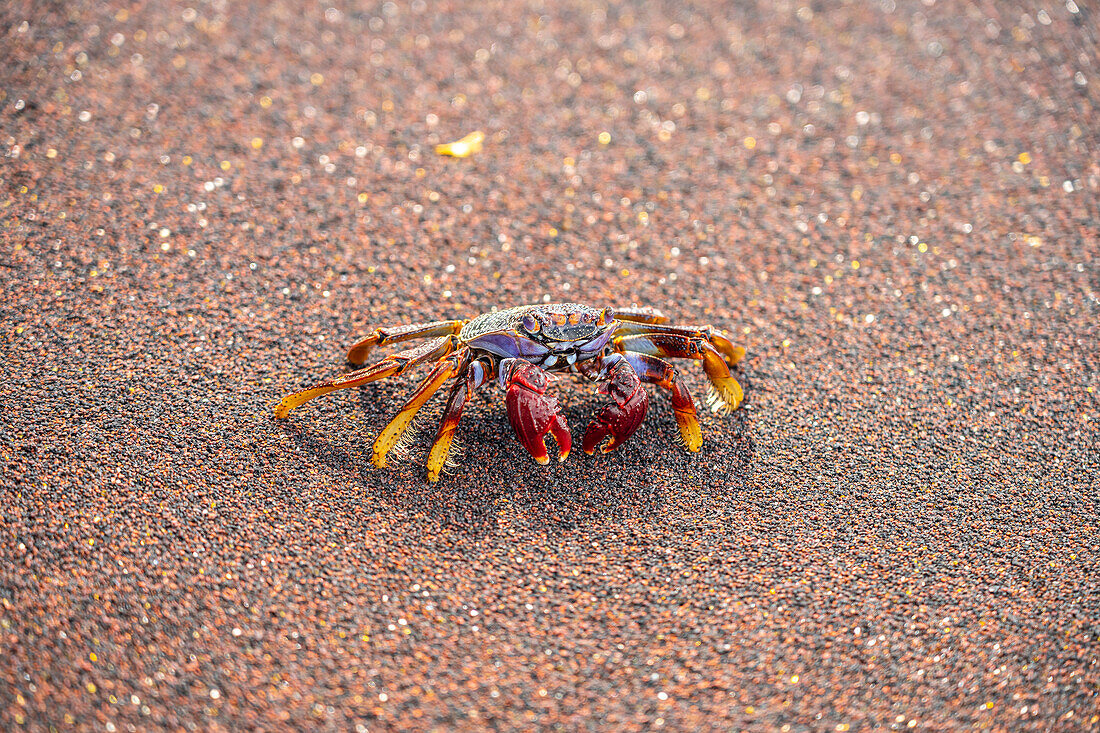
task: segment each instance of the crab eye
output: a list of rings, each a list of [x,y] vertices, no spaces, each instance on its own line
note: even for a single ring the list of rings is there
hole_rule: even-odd
[[[614,312],[612,308],[608,307],[600,312],[597,323],[600,325],[604,325],[610,321],[614,320]]]
[[[522,325],[525,330],[530,333],[537,333],[541,328],[539,321],[533,316],[529,314],[523,316]]]

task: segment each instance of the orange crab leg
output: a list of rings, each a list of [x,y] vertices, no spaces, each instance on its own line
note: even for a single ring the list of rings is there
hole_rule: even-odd
[[[743,399],[743,390],[730,373],[728,363],[716,347],[707,338],[686,336],[673,333],[648,333],[616,337],[613,342],[615,350],[620,352],[631,351],[656,357],[689,358],[701,361],[713,389],[706,401],[713,412],[736,409]]]
[[[615,318],[621,321],[640,324],[665,324],[669,323],[670,319],[657,309],[652,307],[625,307],[614,309]]]
[[[443,357],[454,350],[456,341],[455,336],[448,336],[415,348],[393,354],[373,365],[326,381],[315,386],[284,397],[274,410],[276,418],[285,418],[291,410],[314,398],[336,390],[356,387],[374,381],[402,373],[414,365]]]
[[[734,366],[742,360],[746,353],[746,349],[741,346],[736,346],[727,338],[719,333],[711,327],[708,327],[707,339],[723,356],[730,367]]]
[[[427,465],[429,482],[437,481],[442,470],[447,461],[454,435],[466,404],[476,390],[492,377],[492,366],[480,361],[474,361],[467,366],[463,377],[459,378],[452,389],[439,427],[429,455]]]
[[[372,350],[376,347],[418,338],[438,337],[457,334],[467,322],[466,320],[451,320],[407,325],[403,326],[378,328],[369,335],[358,342],[349,350],[347,358],[350,363],[357,365],[363,364]]]
[[[469,347],[463,347],[439,360],[432,370],[416,389],[399,412],[383,430],[374,443],[372,460],[375,466],[382,467],[386,465],[386,456],[401,440],[414,416],[439,388],[464,368],[468,362],[470,354]]]
[[[623,337],[639,335],[663,334],[706,339],[722,354],[728,366],[735,366],[744,356],[746,352],[744,348],[736,346],[725,336],[712,326],[680,326],[661,324],[650,324],[639,322],[632,322],[628,320],[617,329],[617,334]]]
[[[676,369],[669,363],[657,357],[636,352],[624,351],[623,356],[633,368],[643,382],[655,384],[669,391],[675,418],[685,447],[692,452],[698,452],[702,444],[702,435],[694,402],[687,388],[680,380]]]

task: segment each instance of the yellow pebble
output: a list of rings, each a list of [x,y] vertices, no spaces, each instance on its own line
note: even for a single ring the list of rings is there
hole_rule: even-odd
[[[436,145],[435,152],[440,155],[464,158],[481,151],[484,138],[484,133],[480,131],[475,131],[457,141]]]

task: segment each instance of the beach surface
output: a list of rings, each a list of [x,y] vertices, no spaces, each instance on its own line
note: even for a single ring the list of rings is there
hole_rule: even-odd
[[[592,2],[76,3],[22,1],[0,7],[0,562],[0,728],[7,730],[777,730],[1100,730],[1100,399],[1100,58],[1095,10],[1067,1],[1032,7],[937,0],[857,3]],[[498,308],[545,302],[655,306],[680,323],[713,323],[748,351],[736,372],[747,401],[730,415],[704,413],[701,452],[682,451],[667,394],[652,390],[648,419],[620,451],[539,467],[516,441],[495,385],[472,400],[459,427],[461,462],[436,485],[425,481],[430,421],[404,461],[373,468],[371,445],[422,373],[330,394],[275,420],[280,397],[347,370],[346,348],[378,326],[474,316]],[[604,399],[589,385],[563,379],[554,384],[577,442]],[[438,156],[434,147],[482,130],[483,149],[465,158]],[[701,408],[707,382],[698,364],[679,364]]]

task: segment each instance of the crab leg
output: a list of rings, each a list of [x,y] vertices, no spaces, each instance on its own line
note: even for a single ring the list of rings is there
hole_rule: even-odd
[[[687,388],[680,380],[676,369],[669,363],[657,357],[630,351],[625,351],[622,356],[629,362],[642,382],[655,384],[669,391],[675,418],[684,446],[691,452],[698,452],[702,443],[702,435],[694,402]]]
[[[681,336],[691,338],[703,338],[710,342],[723,356],[728,366],[735,366],[746,354],[744,347],[737,347],[727,338],[712,326],[679,326],[663,324],[656,324],[650,325],[645,323],[628,321],[621,324],[616,332],[617,337],[658,334]]]
[[[358,342],[349,350],[347,358],[349,362],[355,365],[361,365],[365,362],[370,352],[376,347],[418,338],[437,337],[451,335],[457,335],[467,321],[463,320],[453,320],[379,328]]]
[[[485,384],[492,376],[492,365],[476,359],[467,366],[463,376],[459,377],[451,391],[444,413],[428,458],[427,466],[429,483],[437,481],[444,465],[446,464],[452,443],[454,433],[461,418],[464,407],[475,391]]]
[[[625,307],[614,309],[615,318],[621,321],[640,324],[665,324],[669,323],[670,319],[657,309],[652,307]]]
[[[674,333],[647,333],[616,337],[613,342],[616,351],[631,351],[658,357],[687,358],[700,360],[713,388],[707,399],[708,405],[713,412],[735,410],[744,398],[742,388],[730,373],[728,363],[720,352],[708,339],[701,337],[691,337]]]
[[[373,462],[376,467],[386,466],[386,456],[399,442],[408,428],[410,422],[419,410],[443,384],[465,368],[469,361],[470,353],[468,347],[463,347],[441,358],[428,375],[418,386],[399,412],[383,430],[373,445]]]
[[[374,365],[331,379],[309,388],[284,397],[274,410],[276,418],[285,418],[291,410],[314,398],[336,390],[355,387],[377,380],[401,374],[414,365],[428,361],[442,358],[454,350],[456,341],[455,337],[448,336],[418,347],[390,355]]]

